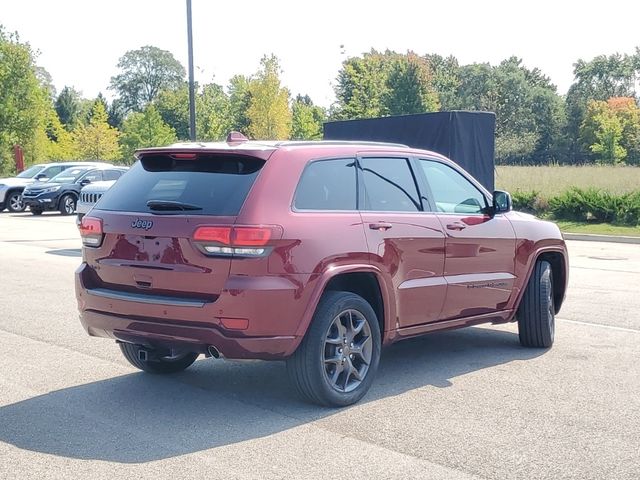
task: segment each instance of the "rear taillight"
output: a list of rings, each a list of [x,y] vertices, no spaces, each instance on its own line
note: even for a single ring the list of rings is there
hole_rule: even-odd
[[[200,226],[194,232],[193,239],[204,254],[208,255],[219,256],[259,257],[268,255],[271,250],[269,244],[270,240],[280,238],[282,234],[281,228],[276,226]]]
[[[104,235],[103,236],[102,219],[84,216],[81,221],[79,227],[80,234],[82,239],[83,245],[91,247],[99,247],[102,243]]]

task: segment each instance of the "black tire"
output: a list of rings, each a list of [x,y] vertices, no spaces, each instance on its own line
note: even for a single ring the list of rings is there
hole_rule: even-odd
[[[32,214],[33,215],[42,215],[44,209],[35,207],[30,207],[30,211]]]
[[[301,396],[314,403],[326,406],[341,407],[356,403],[366,394],[372,383],[379,365],[381,346],[381,335],[377,317],[369,303],[358,295],[348,292],[329,291],[323,295],[314,314],[311,324],[304,338],[296,351],[287,361],[287,369],[290,379]],[[349,322],[352,330],[338,330],[335,322]],[[354,327],[354,319],[360,329]],[[340,338],[344,340],[344,345],[340,344]],[[337,383],[343,384],[344,388],[340,388]],[[341,357],[341,362],[334,359]]]
[[[59,204],[59,210],[62,215],[71,215],[75,213],[76,207],[76,199],[74,195],[70,194],[66,194],[61,197]]]
[[[194,363],[200,354],[192,352],[183,353],[174,357],[160,357],[144,361],[139,359],[139,352],[143,347],[134,344],[126,343],[120,343],[119,345],[124,357],[128,360],[130,364],[139,369],[149,373],[158,374],[165,374],[176,373],[184,370]],[[151,355],[153,352],[145,348]]]
[[[6,200],[6,207],[9,212],[14,213],[18,213],[23,212],[26,208],[25,204],[22,197],[22,192],[18,191],[12,191],[7,194]]]
[[[555,316],[551,265],[546,261],[538,261],[530,278],[517,312],[520,345],[527,347],[540,348],[550,348],[554,342],[555,326]]]

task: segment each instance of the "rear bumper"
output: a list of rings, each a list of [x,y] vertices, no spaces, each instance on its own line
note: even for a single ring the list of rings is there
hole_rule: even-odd
[[[172,297],[113,290],[92,284],[87,272],[92,270],[83,262],[76,271],[75,286],[81,323],[89,335],[149,346],[177,347],[203,353],[212,345],[225,357],[241,359],[281,359],[290,356],[296,349],[301,339],[297,332],[302,315],[291,301],[298,293],[291,282],[278,278],[254,278],[228,279],[224,290],[215,301]],[[247,319],[249,323],[247,330],[233,330],[224,326],[224,319]]]
[[[83,310],[80,315],[81,323],[89,335],[99,337],[108,338],[152,347],[180,347],[190,351],[206,353],[208,346],[214,346],[224,357],[238,359],[261,359],[270,360],[286,358],[297,345],[296,337],[292,336],[268,337],[245,337],[239,338],[229,337],[215,327],[189,326],[171,323],[164,320],[152,319],[134,319],[88,310]]]

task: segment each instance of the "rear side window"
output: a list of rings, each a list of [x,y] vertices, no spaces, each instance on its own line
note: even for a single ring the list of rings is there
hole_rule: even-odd
[[[302,175],[295,194],[294,207],[300,210],[356,210],[356,180],[355,159],[336,159],[316,161],[308,165]]]
[[[161,201],[178,202],[198,206],[201,210],[188,210],[189,215],[236,216],[265,161],[253,157],[222,155],[201,155],[195,160],[174,159],[169,156],[156,156],[146,157],[139,161],[110,188],[101,199],[100,210],[138,212],[142,213],[153,212],[146,204],[150,201]]]
[[[400,158],[364,158],[359,160],[364,188],[364,199],[360,210],[375,211],[413,212],[421,210],[420,200],[415,181],[407,160]]]

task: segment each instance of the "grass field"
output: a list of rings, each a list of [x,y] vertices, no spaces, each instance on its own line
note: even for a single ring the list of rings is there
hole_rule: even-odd
[[[587,188],[593,187],[605,190],[617,194],[640,190],[640,167],[618,166],[497,166],[495,177],[496,188],[512,192],[519,190],[523,192],[537,191],[545,198],[564,192],[571,187]]]

